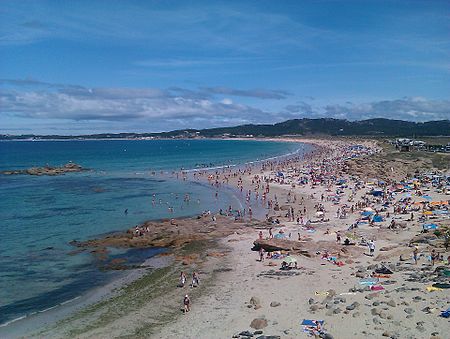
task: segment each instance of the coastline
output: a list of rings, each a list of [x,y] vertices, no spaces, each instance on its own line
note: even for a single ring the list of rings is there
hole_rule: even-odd
[[[87,307],[114,296],[116,292],[145,275],[147,268],[133,268],[123,272],[119,276],[114,278],[105,285],[96,287],[76,297],[58,304],[49,308],[31,313],[31,314],[14,319],[7,322],[0,327],[0,332],[2,336],[9,337],[14,337],[27,335],[35,332],[41,325],[50,326]],[[238,168],[261,163],[265,161],[284,158],[292,156],[299,153],[300,149],[298,149],[294,152],[290,153],[284,153],[278,156],[265,159],[251,161],[233,166],[234,168]],[[241,209],[244,204],[243,198],[236,188],[230,187],[222,187],[221,190],[227,190],[239,203]],[[208,168],[194,169],[191,171],[213,171],[219,169],[231,167],[226,165],[215,168]],[[201,181],[197,181],[190,179],[191,182],[207,187],[209,186],[206,180]],[[255,216],[263,216],[262,210],[255,207]],[[158,260],[158,255],[149,259],[151,260]],[[119,233],[122,231],[115,231],[110,234]],[[157,268],[163,268],[168,266],[166,265]],[[68,141],[66,140],[55,140],[58,141]],[[258,140],[261,141],[270,141],[268,140]],[[51,140],[42,140],[46,142]],[[273,142],[278,140],[269,140]],[[190,217],[184,217],[185,220]],[[145,266],[146,262],[141,265]]]
[[[280,225],[266,224],[261,221],[239,225],[229,235],[224,234],[198,248],[180,249],[184,253],[177,258],[174,265],[164,275],[163,298],[152,293],[149,300],[136,307],[129,299],[130,313],[121,315],[112,322],[98,322],[83,329],[79,320],[68,320],[45,332],[46,337],[63,337],[67,336],[104,338],[123,336],[159,338],[191,338],[230,337],[243,338],[237,334],[251,329],[249,324],[258,319],[267,324],[262,328],[265,335],[286,338],[307,337],[299,324],[303,319],[325,319],[326,330],[332,333],[336,339],[352,336],[387,337],[398,338],[399,324],[407,324],[407,338],[423,337],[425,331],[434,339],[438,339],[443,327],[444,323],[436,317],[436,311],[420,314],[420,308],[427,302],[434,309],[442,309],[450,300],[448,293],[427,295],[420,284],[408,281],[409,264],[396,261],[400,254],[410,253],[408,242],[417,232],[417,222],[401,232],[394,232],[378,227],[373,228],[363,225],[353,235],[360,234],[377,238],[376,258],[364,256],[365,248],[356,246],[349,252],[337,245],[333,235],[335,231],[344,232],[359,212],[346,219],[333,219],[330,209],[336,208],[333,202],[322,198],[332,221],[314,222],[314,232],[306,231],[294,221],[289,221],[281,210],[271,210],[271,215],[282,220]],[[295,255],[301,269],[285,274],[277,269],[281,261],[257,262],[258,254],[250,249],[260,229],[266,234],[270,226],[277,232],[282,229],[285,233],[302,234],[302,248],[310,253],[310,257]],[[285,180],[271,183],[271,194],[277,195],[280,202],[291,202],[292,192],[297,196],[297,202],[312,212],[321,201],[320,194],[328,194],[326,185],[301,185],[293,187],[288,176]],[[382,262],[395,272],[392,280],[381,281],[383,292],[371,293],[358,286],[358,278],[367,276],[367,272],[379,266]],[[202,282],[201,289],[177,289],[175,286],[179,270],[199,270]],[[332,143],[327,140],[317,142],[324,152],[299,163],[320,163],[320,157],[326,158],[353,143],[339,141]],[[368,143],[377,150],[374,154],[356,158],[335,160],[341,164],[356,163],[360,160],[370,167],[381,148],[372,143]],[[320,258],[316,253],[325,249],[341,256],[344,266],[337,266]],[[187,291],[191,296],[193,310],[184,317],[179,310],[181,295]],[[286,161],[262,171],[274,178],[279,165],[288,173],[290,168],[301,165]],[[333,167],[336,177],[351,177],[353,169],[347,165]],[[371,185],[359,190],[354,197],[348,189],[343,189],[345,199],[363,199]],[[254,171],[242,174],[245,187],[255,187],[252,181],[259,172],[253,165]],[[155,306],[162,307],[167,320],[163,321],[151,311]],[[252,296],[260,300],[259,308],[250,303]],[[401,215],[396,217],[399,223],[407,222]],[[422,262],[421,269],[429,270],[428,263]],[[314,219],[316,215],[308,211],[307,218]],[[93,312],[87,312],[85,316],[98,316]],[[238,181],[234,178],[229,185],[234,186]],[[434,192],[430,194],[437,199],[440,195]],[[406,264],[402,271],[395,267]],[[128,290],[122,293],[133,295],[133,291]],[[103,306],[114,305],[113,300]],[[332,229],[333,233],[327,234],[327,229]]]

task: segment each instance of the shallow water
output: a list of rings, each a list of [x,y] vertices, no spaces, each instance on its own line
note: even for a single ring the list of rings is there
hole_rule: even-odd
[[[206,209],[215,210],[240,203],[230,190],[221,193],[218,200],[212,199],[214,192],[209,186],[193,182],[184,182],[172,177],[170,172],[175,170],[240,164],[293,152],[299,149],[306,151],[309,146],[295,143],[249,141],[201,140],[152,140],[144,141],[103,141],[0,142],[0,170],[19,169],[48,164],[60,166],[72,160],[91,171],[54,177],[44,176],[12,176],[0,175],[0,235],[0,324],[25,315],[48,308],[78,296],[84,291],[107,282],[115,273],[98,271],[94,257],[87,253],[69,254],[75,249],[68,244],[72,239],[83,240],[113,231],[126,229],[146,220],[195,215]],[[129,261],[138,263],[157,253],[159,249],[131,250],[126,253]],[[190,203],[184,201],[184,194],[190,194]],[[173,207],[174,212],[169,214],[168,207]]]

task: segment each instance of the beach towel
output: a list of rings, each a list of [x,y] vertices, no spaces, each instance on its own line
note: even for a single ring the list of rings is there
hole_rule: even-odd
[[[369,288],[373,291],[379,291],[384,290],[384,287],[380,285],[375,285],[377,286],[372,286]]]
[[[377,278],[389,278],[392,276],[388,274],[372,274],[372,277]]]
[[[358,282],[362,285],[374,285],[379,282],[379,279],[377,278],[366,278],[362,279]]]
[[[315,321],[316,321],[322,326],[324,322],[324,320],[314,320],[304,319],[301,324],[301,326],[308,326],[315,327],[316,325]]]
[[[426,288],[428,292],[438,291],[442,291],[443,289],[431,286],[427,286]]]
[[[441,315],[440,316],[445,318],[449,318],[450,316],[450,306],[447,310],[443,311],[441,311]]]

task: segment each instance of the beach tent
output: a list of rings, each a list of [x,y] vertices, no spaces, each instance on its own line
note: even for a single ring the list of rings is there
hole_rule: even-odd
[[[373,218],[373,222],[382,222],[383,220],[382,216],[378,215],[375,215]]]
[[[439,228],[439,226],[433,223],[429,223],[427,224],[423,224],[423,229],[426,230],[435,230]]]
[[[374,214],[374,212],[370,211],[364,211],[360,213],[362,214],[360,215],[366,216],[366,217],[370,216]]]
[[[384,194],[385,193],[381,190],[374,190],[370,193],[374,196],[383,196]]]

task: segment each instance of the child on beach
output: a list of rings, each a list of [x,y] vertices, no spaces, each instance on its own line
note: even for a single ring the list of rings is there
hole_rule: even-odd
[[[184,313],[189,312],[190,310],[190,299],[188,295],[186,294],[183,300],[184,308]]]
[[[369,251],[369,255],[371,256],[374,256],[375,246],[375,244],[373,240],[370,240],[368,244]]]

